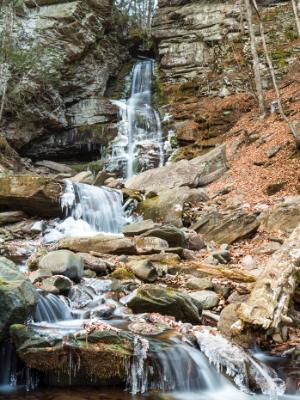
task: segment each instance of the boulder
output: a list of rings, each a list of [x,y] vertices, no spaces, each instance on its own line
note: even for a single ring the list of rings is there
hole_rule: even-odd
[[[64,249],[68,249],[77,252],[85,252],[83,253],[92,252],[108,254],[115,254],[119,255],[124,254],[136,254],[136,249],[134,240],[129,238],[123,238],[114,236],[106,235],[97,235],[92,237],[85,237],[79,238],[75,237],[62,239],[58,244],[59,248]]]
[[[184,233],[178,228],[171,226],[161,226],[163,227],[159,227],[153,228],[147,231],[140,236],[144,237],[148,237],[148,236],[160,238],[168,242],[169,247],[184,247],[186,243],[186,241]]]
[[[156,269],[153,263],[148,259],[135,259],[137,260],[132,260],[128,262],[128,265],[130,269],[134,274],[135,276],[145,282],[153,282],[158,278],[158,274]]]
[[[221,176],[227,170],[226,155],[226,149],[224,145],[222,145],[211,151],[203,156],[197,157],[189,161],[185,160],[182,160],[176,163],[171,163],[165,166],[148,170],[133,177],[127,180],[125,187],[132,189],[136,189],[150,191],[164,188],[171,189],[175,187],[186,186],[195,188],[209,184]]]
[[[201,308],[205,310],[214,308],[218,305],[220,300],[218,295],[214,292],[209,290],[202,290],[190,293],[191,298],[196,301],[196,303],[201,305]]]
[[[77,334],[75,341],[73,335],[65,335],[64,338],[50,338],[42,332],[37,334],[29,328],[23,325],[13,325],[10,330],[12,339],[16,347],[18,355],[23,361],[28,368],[32,368],[43,373],[44,381],[52,385],[61,386],[87,385],[94,386],[102,386],[125,384],[128,376],[128,368],[133,352],[133,334],[120,332],[102,323],[97,326],[91,325],[90,330],[81,334]],[[70,375],[70,363],[72,372]]]
[[[62,275],[67,277],[75,281],[80,281],[83,275],[84,269],[84,264],[82,258],[78,255],[68,250],[58,250],[56,251],[50,252],[41,258],[38,263],[40,270],[50,271],[54,275]]]
[[[295,229],[300,222],[300,196],[296,196],[292,197],[288,197],[281,202],[273,207],[269,208],[261,217],[261,225],[264,230],[268,232],[275,232],[273,231],[286,232]]]
[[[213,241],[218,244],[230,244],[236,241],[256,232],[260,224],[255,213],[247,213],[241,209],[236,209],[223,212],[215,211],[208,212],[198,221],[192,226],[193,229],[202,234],[206,241]]]
[[[93,184],[94,177],[93,176],[92,172],[88,171],[83,171],[70,178],[71,181],[75,183],[82,183],[89,184]]]
[[[0,206],[2,209],[13,210],[21,210],[31,215],[36,215],[44,217],[56,217],[62,215],[61,207],[59,202],[60,196],[63,190],[63,184],[47,178],[39,176],[23,175],[18,176],[0,177]]]
[[[213,284],[211,279],[207,278],[199,278],[192,276],[191,277],[187,279],[186,286],[189,289],[202,290],[213,289]]]
[[[30,281],[26,278],[24,274],[20,273],[14,263],[3,257],[0,257],[0,341],[4,338],[8,332],[9,326],[14,323],[24,323],[34,310],[34,308],[38,300],[38,293]]]
[[[71,288],[73,284],[73,283],[68,277],[61,275],[54,275],[54,276],[46,278],[42,280],[42,284],[39,288],[45,291],[57,294],[67,295]],[[50,291],[49,288],[54,288],[55,290],[54,292],[50,289]]]
[[[154,228],[155,226],[154,222],[151,220],[143,220],[138,222],[137,222],[123,227],[122,231],[125,236],[137,236],[142,234]]]
[[[102,276],[106,275],[115,269],[115,265],[112,263],[108,261],[98,257],[95,257],[89,254],[83,253],[78,253],[79,256],[83,259],[84,263],[84,268],[95,272],[98,276]]]
[[[190,296],[177,290],[163,287],[164,286],[143,285],[128,296],[122,299],[122,302],[132,309],[134,313],[139,313],[156,312],[163,315],[174,316],[179,321],[197,324],[201,321],[201,311],[194,303]]]
[[[168,243],[167,241],[156,237],[137,237],[135,240],[137,253],[140,254],[148,254],[159,253],[168,249],[169,248]]]
[[[35,164],[35,166],[39,167],[43,167],[48,169],[52,171],[57,173],[68,174],[74,174],[74,170],[70,167],[64,164],[59,163],[52,161],[44,160],[40,160],[42,161],[37,161]]]
[[[19,222],[25,219],[26,219],[26,214],[22,211],[9,211],[7,212],[1,212],[0,215],[0,226],[2,226],[13,223]]]
[[[182,219],[183,215],[184,205],[186,203],[193,203],[204,202],[208,200],[208,197],[203,189],[191,189],[187,187],[175,187],[177,188],[160,190],[157,196],[149,198],[139,204],[137,211],[143,215],[145,219],[151,219],[154,221],[172,225],[178,227],[182,227],[183,225]]]

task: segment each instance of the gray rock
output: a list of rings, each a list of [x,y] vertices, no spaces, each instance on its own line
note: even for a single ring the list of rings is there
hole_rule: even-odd
[[[200,322],[201,312],[201,308],[199,309],[194,303],[190,296],[177,290],[163,287],[164,286],[143,285],[127,297],[122,299],[125,304],[132,309],[134,313],[157,312],[163,315],[174,316],[179,321],[192,323],[196,324]]]
[[[142,173],[127,180],[125,187],[132,189],[136,189],[150,191],[157,190],[158,186],[160,189],[171,189],[175,187],[185,186],[197,188],[198,187],[205,186],[221,176],[227,169],[226,154],[225,146],[220,146],[203,156],[197,157],[190,161],[184,160],[161,167],[149,170]]]
[[[73,174],[74,172],[72,168],[64,164],[58,163],[53,161],[43,160],[41,161],[37,161],[35,164],[35,166],[40,167],[44,167],[52,171],[59,173]]]
[[[169,247],[185,247],[186,241],[183,231],[175,227],[171,226],[160,226],[162,227],[157,227],[149,230],[140,236],[144,237],[148,237],[148,236],[160,238],[168,242]]]
[[[211,309],[215,307],[219,304],[220,299],[218,295],[215,292],[207,290],[203,290],[199,291],[190,293],[192,299],[201,304],[202,309]]]
[[[68,250],[59,250],[48,253],[39,260],[38,265],[41,270],[51,271],[52,275],[63,275],[75,281],[78,281],[82,278],[84,270],[84,264],[82,258],[76,254]]]
[[[154,222],[151,220],[143,220],[136,223],[124,226],[122,230],[123,234],[126,236],[133,236],[140,235],[154,228],[155,226]]]
[[[136,249],[138,254],[147,254],[158,253],[162,251],[166,251],[169,247],[168,242],[165,240],[155,237],[137,237],[135,241],[136,245]]]
[[[7,335],[10,325],[17,323],[24,323],[29,315],[33,312],[35,306],[38,300],[38,293],[30,281],[26,278],[24,274],[20,273],[14,263],[4,257],[0,257],[0,341]]]
[[[68,277],[61,275],[55,275],[42,280],[42,284],[40,288],[41,289],[48,292],[53,292],[52,289],[48,290],[49,288],[54,287],[54,288],[57,293],[58,294],[67,295],[71,288],[73,284],[73,283]]]
[[[204,290],[213,289],[213,284],[210,278],[199,278],[191,276],[187,281],[186,283],[186,287],[190,289],[200,290]]]
[[[9,211],[7,212],[1,212],[0,215],[0,226],[2,226],[13,223],[19,222],[25,219],[26,219],[26,214],[22,211]]]
[[[158,274],[156,269],[153,263],[148,259],[143,259],[141,260],[133,260],[128,263],[129,267],[136,277],[140,279],[145,282],[153,282],[158,278]]]

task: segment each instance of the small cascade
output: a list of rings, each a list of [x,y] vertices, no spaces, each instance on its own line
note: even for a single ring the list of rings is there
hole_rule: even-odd
[[[34,317],[34,322],[55,322],[65,320],[72,320],[71,310],[67,307],[66,303],[57,296],[52,294],[47,294],[46,296],[40,295],[38,303],[36,309]]]
[[[123,207],[122,209],[123,197],[122,192],[105,187],[100,187],[79,183],[75,183],[67,180],[65,183],[65,190],[61,200],[61,205],[63,210],[66,214],[67,218],[65,222],[65,227],[68,232],[68,225],[66,221],[72,221],[81,222],[81,227],[92,232],[112,233],[116,234],[120,233],[124,222]],[[68,234],[74,235],[75,232],[69,226]],[[82,235],[82,230],[79,234]]]
[[[131,94],[128,100],[112,101],[119,109],[120,119],[117,139],[112,142],[112,153],[107,162],[107,169],[121,174],[124,178],[128,178],[137,173],[163,165],[164,161],[163,138],[160,118],[158,112],[151,106],[152,98],[151,94],[153,71],[153,60],[147,59],[139,62],[134,66],[132,79]]]

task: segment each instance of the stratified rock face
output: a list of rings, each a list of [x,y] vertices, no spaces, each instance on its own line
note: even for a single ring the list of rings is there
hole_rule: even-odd
[[[14,323],[23,323],[33,310],[38,300],[38,293],[31,283],[22,273],[18,272],[17,268],[14,263],[3,257],[0,257],[0,341],[8,332],[9,326]]]
[[[175,82],[180,82],[203,76],[204,78],[212,70],[212,66],[216,60],[216,51],[218,46],[218,51],[225,54],[228,47],[226,41],[228,38],[233,39],[239,37],[239,8],[234,6],[232,2],[214,1],[198,1],[188,0],[184,1],[170,0],[171,1],[160,0],[158,11],[153,23],[154,35],[158,42],[161,67],[168,81]]]
[[[14,26],[16,34],[16,43],[20,57],[19,64],[13,65],[16,76],[10,81],[7,104],[4,115],[5,122],[4,131],[8,141],[24,155],[36,158],[57,158],[77,155],[84,150],[88,152],[99,151],[100,146],[107,143],[115,134],[114,124],[117,120],[117,108],[111,104],[105,95],[110,80],[115,78],[124,62],[130,59],[126,39],[129,27],[113,9],[111,0],[68,1],[58,0],[25,0],[15,9]],[[3,22],[0,16],[0,29]],[[8,60],[13,64],[15,60]]]
[[[61,193],[63,189],[63,185],[50,179],[38,176],[22,175],[24,176],[18,176],[0,177],[0,205],[1,209],[21,210],[32,215],[37,215],[45,217],[60,216],[62,212],[59,200]]]

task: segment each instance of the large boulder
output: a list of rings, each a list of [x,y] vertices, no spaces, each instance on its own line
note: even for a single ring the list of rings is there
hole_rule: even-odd
[[[44,256],[39,260],[39,266],[40,270],[49,271],[53,275],[62,275],[67,277],[75,281],[78,281],[82,278],[84,270],[84,263],[82,258],[78,255],[68,250],[59,250],[50,252]]]
[[[63,184],[47,178],[39,176],[23,175],[18,176],[0,177],[0,207],[5,210],[21,210],[31,215],[37,215],[45,217],[56,217],[62,215],[59,199],[63,189]]]
[[[184,222],[182,222],[184,207],[184,203],[196,203],[206,201],[208,200],[208,196],[203,189],[191,189],[188,187],[182,186],[184,187],[178,187],[171,189],[160,190],[158,195],[147,199],[140,203],[137,210],[143,215],[145,219],[152,219],[153,221],[162,222],[178,227],[182,227]]]
[[[132,224],[126,225],[123,227],[122,231],[125,236],[134,236],[142,234],[156,227],[153,221],[151,220],[143,220]]]
[[[221,244],[225,243],[230,244],[255,232],[258,228],[260,224],[257,218],[256,214],[248,213],[240,209],[236,209],[223,212],[213,211],[207,213],[198,221],[192,226],[193,229],[202,234],[206,241],[213,241],[216,243]]]
[[[27,367],[32,368],[43,373],[44,380],[53,385],[63,386],[84,385],[108,385],[125,384],[127,379],[128,369],[133,352],[133,336],[127,333],[119,332],[107,326],[105,330],[100,326],[91,327],[90,331],[77,335],[76,340],[70,335],[63,338],[50,338],[40,333],[36,333],[29,328],[22,325],[13,325],[11,328],[11,335],[19,356],[24,362]]]
[[[14,323],[24,323],[33,311],[38,299],[38,293],[30,281],[26,278],[24,274],[20,273],[14,263],[3,257],[0,257],[0,342],[8,332],[9,326]]]
[[[281,202],[273,207],[269,208],[267,212],[263,215],[261,221],[263,229],[269,232],[277,231],[284,232],[295,229],[300,222],[300,196],[293,197],[289,197],[285,199]]]
[[[132,189],[136,189],[149,191],[154,190],[165,188],[170,189],[181,186],[196,187],[204,186],[212,182],[218,178],[227,170],[226,155],[226,149],[224,145],[216,148],[203,156],[196,157],[190,161],[182,160],[176,163],[171,163],[163,167],[155,168],[144,172],[127,180],[126,187]]]
[[[166,288],[162,286],[147,285],[143,285],[125,298],[123,298],[123,302],[132,309],[134,313],[139,313],[156,312],[162,314],[162,315],[173,316],[179,321],[197,324],[201,321],[201,308],[197,307],[189,295],[174,289]]]

